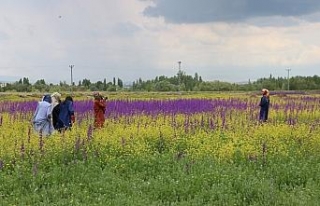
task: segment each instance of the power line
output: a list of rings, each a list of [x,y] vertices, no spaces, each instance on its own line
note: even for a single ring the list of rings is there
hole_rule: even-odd
[[[53,66],[48,65],[44,66],[0,66],[0,69],[21,69],[26,68],[24,69],[41,68],[46,68],[50,67],[55,68],[61,68],[61,69],[65,68],[65,65],[51,65]],[[112,71],[117,71],[120,69],[115,67],[111,68],[111,66],[100,66],[82,65],[78,65],[77,63],[77,68],[90,69],[94,68],[99,69],[107,70]],[[128,67],[122,67],[121,70],[126,71],[132,71],[132,68]],[[135,71],[144,71],[143,69],[137,68],[136,67]]]

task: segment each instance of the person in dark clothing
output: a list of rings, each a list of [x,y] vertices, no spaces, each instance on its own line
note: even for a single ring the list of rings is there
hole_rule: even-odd
[[[102,128],[104,124],[105,120],[105,116],[106,106],[106,99],[108,98],[105,98],[98,93],[95,93],[94,96],[94,103],[93,107],[94,111],[94,128]]]
[[[63,128],[63,124],[61,120],[59,118],[60,110],[61,98],[61,94],[60,94],[57,92],[56,92],[51,95],[52,99],[52,104],[53,108],[52,113],[52,122],[54,129],[59,131],[60,132],[61,132],[61,128]]]
[[[73,99],[71,96],[67,96],[64,101],[60,103],[59,112],[59,119],[56,126],[59,131],[64,131],[67,129],[71,129],[71,128],[75,121],[74,111],[73,104]]]
[[[260,112],[259,117],[260,122],[266,122],[268,120],[269,106],[270,102],[269,91],[266,89],[262,89],[262,96],[259,104],[260,108]]]

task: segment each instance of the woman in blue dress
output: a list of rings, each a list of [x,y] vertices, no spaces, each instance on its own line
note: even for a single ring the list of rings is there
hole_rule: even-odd
[[[56,127],[59,131],[64,131],[68,129],[71,129],[72,126],[75,121],[74,110],[73,103],[73,99],[71,96],[67,96],[64,101],[60,103],[59,114],[59,119],[57,124]]]

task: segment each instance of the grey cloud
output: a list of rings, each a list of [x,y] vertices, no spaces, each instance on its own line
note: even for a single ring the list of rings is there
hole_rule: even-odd
[[[135,24],[128,22],[124,22],[116,24],[115,29],[114,27],[114,32],[115,30],[116,34],[124,36],[132,36],[132,34],[136,32],[141,30],[141,28]]]
[[[251,18],[260,17],[281,16],[285,17],[294,16],[299,16],[311,14],[320,11],[320,0],[151,0],[154,2],[154,6],[147,7],[144,11],[144,15],[152,17],[164,17],[166,21],[174,23],[196,23],[215,22],[219,21],[226,22],[237,22],[246,20]]]
[[[316,12],[318,13],[315,13],[303,16],[302,19],[303,19],[310,22],[320,22],[320,12]]]
[[[260,27],[266,27],[270,26],[275,27],[286,27],[295,26],[299,24],[299,20],[295,18],[291,18],[289,17],[285,18],[278,16],[270,16],[272,17],[265,18],[261,17],[263,18],[257,17],[259,18],[252,18],[247,20],[246,23]]]

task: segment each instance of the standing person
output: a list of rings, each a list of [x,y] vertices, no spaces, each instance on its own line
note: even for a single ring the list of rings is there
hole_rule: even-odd
[[[32,119],[32,123],[35,130],[36,131],[43,135],[44,135],[48,136],[52,134],[53,130],[53,128],[51,122],[51,116],[52,106],[51,104],[52,100],[50,95],[44,95],[42,99],[38,104],[35,112]]]
[[[98,93],[94,93],[94,103],[93,107],[94,111],[94,128],[100,128],[104,126],[105,119],[106,103],[106,99],[108,99],[103,97]]]
[[[61,131],[65,131],[67,129],[71,129],[72,126],[75,121],[74,111],[73,104],[73,99],[71,96],[67,96],[64,101],[60,103],[60,108],[58,124],[57,129]]]
[[[270,97],[269,97],[270,95],[268,90],[266,89],[262,89],[262,96],[259,104],[260,108],[259,120],[262,122],[266,122],[268,118],[269,107],[270,101]]]
[[[52,114],[52,122],[54,129],[59,131],[63,128],[63,124],[61,120],[59,120],[60,109],[61,99],[61,94],[57,92],[55,92],[51,95],[52,101],[52,107],[53,105]]]

